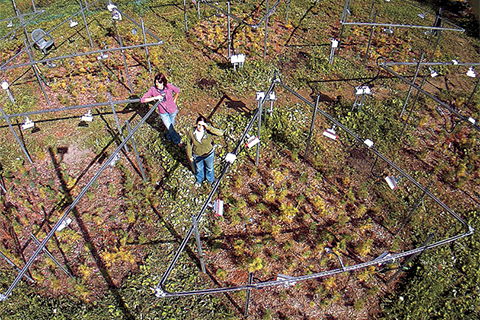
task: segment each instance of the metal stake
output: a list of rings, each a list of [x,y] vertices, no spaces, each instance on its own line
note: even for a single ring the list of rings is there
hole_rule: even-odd
[[[405,271],[403,268],[399,270],[387,281],[386,285],[388,286],[401,272]],[[424,250],[411,255],[406,261],[405,264],[406,265],[410,262],[418,255],[423,253],[426,249]],[[430,234],[428,238],[422,245],[422,247],[424,247],[430,242],[434,235],[433,233],[431,234]]]
[[[133,135],[131,141],[132,143],[133,149],[136,156],[136,160],[137,160],[142,177],[145,182],[147,180],[144,171],[143,166],[140,159],[138,151],[136,145],[135,140]],[[126,120],[126,124],[128,132],[129,133],[131,132],[131,128],[128,120]]]
[[[146,36],[144,23],[143,18],[139,18],[141,19],[141,26],[144,42],[144,44],[147,44],[147,41]],[[149,53],[148,48],[149,47],[145,46],[146,57],[147,59],[149,71],[150,74],[151,72],[151,63],[149,57]]]
[[[42,83],[42,79],[41,79],[37,69],[36,66],[38,65],[34,64],[33,63],[32,68],[37,78],[37,80],[40,86],[48,104],[49,105],[51,104],[46,92],[44,88]],[[25,48],[26,46],[27,53],[31,62],[35,61],[34,60],[30,50],[28,47],[26,40],[24,40]]]
[[[43,252],[47,254],[54,262],[65,274],[71,278],[75,278],[66,270],[56,259],[48,250],[45,246],[43,247],[42,248]],[[41,245],[41,242],[31,233],[30,235],[31,237],[37,245]]]
[[[263,56],[264,60],[266,58],[267,48],[267,38],[268,34],[267,33],[269,13],[269,0],[267,0],[266,3],[266,12],[265,29],[265,35],[264,48],[264,52]],[[260,112],[260,116],[261,118],[261,114]],[[258,159],[258,154],[257,157]],[[258,151],[258,148],[257,149]]]
[[[480,80],[480,75],[475,86],[470,97],[468,101],[468,104],[470,104],[473,98],[479,84]]]
[[[231,49],[232,45],[231,36],[231,26],[230,9],[230,1],[228,1],[227,4],[227,13],[228,11],[227,20],[228,40],[228,57],[230,60],[231,54]]]
[[[115,120],[119,133],[119,135],[121,138],[122,143],[124,140],[122,129],[120,124],[119,121],[117,114],[115,110],[115,107],[111,98],[111,96],[109,92],[108,94],[109,102],[110,102],[112,110]],[[129,151],[128,150],[127,144],[125,144],[125,150],[128,154]]]
[[[199,258],[201,265],[201,269],[203,273],[206,273],[205,264],[203,258],[202,248],[201,246],[200,237],[199,233],[197,220],[195,215],[192,215],[192,222],[194,230],[196,241],[198,249]]]
[[[288,25],[289,13],[289,9],[291,1],[292,0],[287,0],[286,3],[287,7],[286,8],[286,20],[285,24]]]
[[[257,135],[260,140],[261,129],[262,115],[262,111],[263,101],[265,98],[263,99],[259,99],[258,102],[258,110],[259,108],[258,117],[258,124]],[[261,143],[259,143],[257,144],[256,153],[256,165],[257,167],[259,163],[260,147]]]
[[[431,182],[423,192],[421,197],[420,198],[412,208],[409,214],[400,227],[395,233],[396,236],[407,224],[414,212],[419,206],[423,200],[426,194],[429,187],[433,182]]]
[[[421,92],[422,91],[418,90],[414,101],[412,105],[408,115],[401,132],[400,134],[400,138],[401,138],[405,130],[411,115],[413,112],[414,107],[416,103],[417,102]],[[427,76],[425,75],[424,74],[420,87],[421,90],[422,88]]]
[[[18,136],[13,127],[8,117],[5,113],[2,107],[0,107],[0,110],[8,125],[13,134],[14,134],[15,138],[19,144],[26,156],[30,163],[33,164],[33,162],[25,147]]]
[[[306,148],[304,156],[304,159],[306,159],[309,150],[311,138],[315,121],[317,111],[320,97],[321,96],[317,95],[316,101],[313,112],[311,122],[309,134],[307,140]]]
[[[407,94],[407,96],[403,106],[400,116],[401,119],[403,115],[408,102],[408,100],[412,90],[412,85],[410,85],[409,90]],[[421,62],[423,59],[425,54],[426,53],[422,52],[421,57],[417,65],[417,66],[414,77],[412,81],[412,83],[415,83],[420,67]]]
[[[0,251],[0,256],[8,263],[12,266],[18,271],[22,271],[21,270],[17,265],[15,265],[13,261],[12,261],[1,252]],[[36,282],[33,279],[26,274],[24,274],[25,279],[26,278],[33,283]]]
[[[93,49],[93,43],[89,29],[88,24],[86,19],[85,14],[82,3],[82,1],[80,0],[79,2],[84,23],[85,24],[87,33],[89,38],[90,44],[90,45]],[[86,9],[84,10],[88,9],[88,4],[86,3]],[[86,0],[84,1],[86,2]]]
[[[246,302],[245,301],[244,317],[247,318],[248,316],[248,310],[251,293],[251,289],[247,289]],[[248,276],[248,283],[250,286],[253,282],[253,273],[250,272]]]
[[[340,24],[341,22],[341,26],[338,43],[339,50],[341,45],[343,35],[344,27],[344,23],[343,23],[346,18],[347,14],[348,11],[349,13],[349,8],[350,0],[346,0],[342,14]]]
[[[129,86],[128,89],[131,94],[132,92],[132,85],[128,69],[128,67],[126,59],[125,51],[123,50],[121,50],[122,56],[123,56],[123,60],[125,67],[125,69],[128,81]],[[119,36],[119,39],[121,47],[124,47],[123,44],[122,38],[123,37]]]
[[[183,3],[184,9],[184,13],[185,27],[185,31],[188,32],[188,26],[187,15],[186,4],[186,0],[184,0]]]
[[[369,39],[367,46],[363,63],[364,67],[365,67],[369,52],[372,38],[375,26],[372,26],[370,34]],[[375,11],[374,18],[373,16],[372,22],[375,22],[377,14],[377,11]],[[374,2],[372,2],[372,9],[373,11]]]
[[[2,190],[6,195],[7,191],[4,186],[2,182],[0,180],[0,186]]]

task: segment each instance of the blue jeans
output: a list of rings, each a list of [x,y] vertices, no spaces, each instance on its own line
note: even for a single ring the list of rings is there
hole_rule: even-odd
[[[202,183],[205,178],[211,183],[213,183],[215,178],[214,173],[214,165],[213,167],[214,159],[214,152],[211,153],[211,154],[205,157],[199,156],[194,155],[194,160],[196,172],[195,174],[197,183]]]
[[[170,113],[160,113],[160,118],[161,116],[162,121],[167,129],[167,131],[166,136],[167,140],[171,141],[175,144],[176,144],[180,143],[181,139],[179,135],[175,130],[174,128],[175,122],[175,118],[178,112],[178,110],[173,113],[169,114]]]

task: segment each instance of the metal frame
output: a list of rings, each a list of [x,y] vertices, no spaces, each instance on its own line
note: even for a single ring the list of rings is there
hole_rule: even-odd
[[[0,293],[0,301],[5,301],[10,295],[24,276],[37,257],[44,249],[49,240],[55,235],[55,233],[60,226],[67,218],[71,212],[76,206],[81,199],[91,187],[105,169],[109,166],[112,161],[119,153],[130,139],[132,139],[135,133],[140,127],[158,107],[159,103],[158,101],[147,113],[127,136],[112,153],[97,172],[80,192],[78,195],[68,207],[60,218],[55,224],[44,239],[40,243],[35,251],[18,274],[5,293],[5,294]]]
[[[262,17],[258,23],[254,24],[247,23],[244,19],[240,18],[235,15],[231,14],[230,8],[231,6],[230,0],[227,0],[227,11],[223,10],[218,4],[218,2],[214,2],[213,5],[211,0],[200,0],[197,2],[198,6],[198,13],[200,19],[200,3],[204,3],[204,4],[213,8],[227,16],[228,47],[228,58],[232,57],[231,56],[232,41],[231,32],[231,19],[238,21],[241,25],[245,25],[254,29],[258,29],[265,21],[265,32],[264,49],[263,58],[266,58],[267,45],[268,29],[268,17],[274,13],[276,9],[280,2],[280,0],[277,0],[269,9],[269,0],[266,0],[266,14]],[[187,17],[185,12],[185,24],[187,29]]]
[[[89,109],[102,106],[111,106],[119,132],[122,141],[113,153],[75,199],[55,225],[49,232],[44,240],[40,242],[35,236],[31,234],[32,239],[38,246],[29,260],[22,269],[18,267],[5,256],[1,254],[2,258],[17,269],[19,273],[4,295],[0,293],[0,301],[5,300],[15,288],[20,280],[24,277],[33,282],[35,281],[26,274],[29,268],[40,253],[44,252],[60,267],[62,271],[70,277],[72,276],[53,256],[46,248],[47,243],[55,233],[59,227],[66,219],[78,202],[93,184],[102,172],[111,164],[112,160],[118,156],[121,149],[124,148],[128,153],[127,142],[131,140],[143,179],[147,180],[141,163],[133,136],[138,129],[154,111],[158,107],[158,103],[153,106],[150,110],[132,130],[128,122],[126,124],[128,131],[127,137],[123,138],[122,130],[115,109],[115,104],[132,103],[139,102],[141,99],[130,99],[117,101],[113,101],[109,94],[108,102],[66,107],[44,110],[40,110],[7,115],[0,106],[1,117],[5,119],[9,127],[25,154],[30,163],[33,163],[25,147],[13,128],[9,118],[15,117],[80,109]],[[147,47],[161,45],[165,43],[144,27],[143,20],[141,25],[137,23],[125,14],[123,15],[142,28],[144,40],[144,44],[129,46],[124,46],[119,35],[120,47],[62,56],[38,60],[34,60],[30,49],[33,45],[29,42],[29,38],[25,28],[26,23],[17,9],[18,17],[21,21],[25,32],[26,40],[24,40],[25,47],[16,54],[0,67],[0,71],[4,72],[18,67],[31,66],[33,69],[47,101],[49,103],[48,97],[43,89],[42,82],[36,68],[38,63],[47,63],[58,60],[91,54],[102,54],[106,52],[121,51],[123,55],[125,67],[130,86],[129,91],[132,88],[124,53],[124,50],[145,47],[146,53],[150,71],[151,67]],[[84,8],[80,2],[81,10],[68,18],[49,31],[50,33],[64,23],[80,13],[82,14],[87,30],[90,41],[90,45],[93,46],[84,12],[91,6],[100,1],[98,0],[90,5],[86,4]],[[30,62],[13,65],[7,65],[25,51],[28,53]],[[155,38],[159,42],[151,43],[146,43],[146,36],[147,33]],[[7,192],[2,183],[1,190]],[[14,98],[11,103],[16,103]],[[9,95],[9,99],[11,94],[8,90]]]
[[[22,25],[24,29],[26,40],[24,48],[17,53],[0,66],[0,71],[4,72],[11,69],[27,66],[31,66],[35,74],[47,102],[50,106],[50,102],[47,94],[43,87],[41,78],[36,67],[38,63],[51,63],[49,62],[93,54],[102,54],[108,52],[121,51],[128,82],[128,90],[132,93],[132,84],[125,56],[125,50],[137,48],[145,48],[149,69],[151,72],[151,66],[147,47],[151,46],[164,45],[163,41],[150,31],[145,28],[142,20],[140,24],[123,12],[117,9],[117,10],[131,22],[142,29],[144,43],[139,45],[124,46],[121,36],[118,33],[115,19],[113,22],[117,31],[117,35],[120,47],[116,48],[106,49],[60,56],[38,60],[34,60],[33,55],[30,51],[34,44],[30,43],[29,37],[25,27],[26,23],[23,19],[21,14],[17,9],[17,13],[22,22]],[[82,15],[86,28],[90,42],[90,46],[93,47],[93,44],[85,15],[86,10],[100,2],[100,0],[97,0],[91,4],[86,4],[84,7],[80,0],[80,10],[65,19],[46,33],[49,34],[74,17],[80,14]],[[16,58],[25,51],[27,52],[30,62],[12,65],[8,65]],[[147,33],[158,41],[154,43],[146,43],[146,37]]]
[[[392,74],[406,83],[410,85],[410,88],[414,88],[418,90],[418,94],[422,93],[432,99],[437,103],[446,108],[450,112],[456,115],[462,121],[473,127],[476,131],[480,131],[480,127],[476,121],[472,123],[472,118],[463,115],[446,103],[439,99],[434,95],[426,90],[422,89],[423,83],[419,86],[414,83],[398,73],[389,67],[389,65],[393,65],[398,63],[390,63],[392,64],[384,63],[380,63],[380,67]],[[441,62],[437,63],[429,62],[423,62],[425,63],[419,62],[412,64],[425,65],[435,65],[444,64],[442,65],[455,64],[452,62]],[[465,63],[461,65],[480,65],[480,63]],[[406,101],[404,106],[406,106]],[[403,128],[402,134],[404,130]],[[408,101],[408,95],[407,98]]]
[[[465,232],[430,244],[424,244],[421,246],[413,249],[368,261],[350,266],[345,266],[341,263],[343,267],[318,273],[293,277],[286,279],[273,280],[255,283],[249,280],[248,284],[239,286],[215,288],[176,292],[171,292],[165,289],[165,284],[175,265],[194,231],[193,225],[185,236],[178,249],[155,289],[155,294],[157,298],[171,297],[179,297],[208,294],[232,292],[246,290],[248,296],[252,289],[260,289],[268,287],[284,285],[294,282],[316,279],[342,273],[356,270],[370,266],[379,264],[410,256],[414,256],[428,249],[444,245],[458,240],[471,235],[474,233],[474,228],[470,225],[451,209],[417,181],[396,165],[371,145],[366,142],[371,140],[361,138],[355,134],[337,120],[318,107],[318,103],[314,104],[286,85],[275,75],[269,88],[265,96],[260,102],[256,110],[237,143],[232,153],[236,155],[239,151],[242,142],[246,137],[256,120],[261,117],[261,107],[267,100],[269,92],[273,90],[276,84],[281,85],[284,89],[304,102],[308,105],[314,108],[314,113],[318,112],[338,127],[343,130],[357,142],[367,145],[368,151],[380,158],[423,192],[422,200],[425,194],[435,202],[461,224],[465,228]],[[209,203],[229,168],[232,163],[226,162],[222,171],[200,211],[194,219],[199,222],[204,214]],[[248,297],[247,299],[244,313],[248,313]]]
[[[375,0],[372,0],[369,22],[363,22],[347,21],[350,10],[350,6],[353,0],[345,0],[345,2],[340,21],[341,26],[339,36],[339,49],[341,48],[344,29],[344,26],[350,25],[367,26],[372,26],[369,39],[363,63],[365,65],[370,47],[371,41],[375,27],[385,27],[390,28],[394,27],[401,28],[411,28],[426,29],[430,31],[432,36],[436,34],[437,38],[435,48],[438,44],[440,39],[441,31],[464,32],[466,30],[454,24],[441,16],[441,11],[437,12],[435,21],[433,26],[392,23],[379,23],[375,22],[377,14],[376,10],[372,20],[372,13],[374,8]],[[447,23],[452,27],[444,27],[440,26],[445,22]],[[430,48],[432,37],[430,37],[428,45]],[[408,4],[417,7],[417,6],[407,1]],[[383,5],[390,5],[387,3]]]

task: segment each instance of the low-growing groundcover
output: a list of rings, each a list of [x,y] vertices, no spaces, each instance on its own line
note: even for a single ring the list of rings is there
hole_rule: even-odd
[[[421,96],[403,139],[398,139],[403,123],[390,115],[400,113],[408,86],[382,73],[371,85],[377,94],[360,108],[353,109],[352,86],[378,73],[374,60],[381,55],[386,59],[402,61],[418,55],[426,45],[421,32],[407,31],[394,37],[382,33],[375,36],[366,69],[360,68],[369,30],[355,27],[345,29],[345,45],[333,65],[328,64],[329,47],[321,44],[338,35],[341,6],[329,1],[291,1],[288,24],[285,5],[280,5],[271,17],[266,59],[262,59],[264,31],[239,27],[234,30],[234,49],[248,54],[246,66],[234,72],[226,58],[225,17],[206,10],[204,19],[197,20],[195,8],[189,4],[189,33],[185,35],[182,10],[161,0],[117,5],[131,15],[142,14],[146,24],[167,43],[150,49],[154,70],[165,72],[182,90],[177,128],[183,136],[199,113],[208,116],[214,125],[226,130],[225,138],[218,141],[216,172],[221,168],[223,155],[232,149],[255,107],[254,90],[266,90],[275,69],[280,71],[281,79],[307,97],[321,95],[321,107],[362,136],[372,137],[382,151],[423,184],[428,185],[450,206],[477,226],[474,209],[479,195],[478,134],[460,124],[454,128],[429,100]],[[208,213],[200,228],[208,273],[200,273],[194,240],[186,249],[168,281],[168,289],[175,291],[246,284],[248,272],[254,272],[256,282],[275,278],[278,274],[301,275],[339,267],[338,259],[324,250],[331,246],[348,265],[372,259],[387,250],[399,251],[422,243],[433,228],[438,238],[459,230],[431,201],[425,200],[404,228],[401,224],[422,194],[405,182],[393,193],[383,181],[386,168],[360,146],[348,147],[325,139],[320,133],[331,124],[318,116],[308,158],[303,158],[312,110],[280,89],[273,113],[264,119],[260,165],[254,166],[255,150],[244,150],[220,187],[220,197],[225,200],[225,216],[221,220]],[[47,247],[75,278],[68,278],[45,253],[40,255],[28,273],[37,283],[22,282],[0,307],[2,318],[51,319],[194,319],[241,318],[245,293],[170,299],[156,299],[152,292],[205,198],[209,187],[197,191],[191,187],[193,177],[183,151],[165,142],[159,118],[154,116],[134,135],[148,181],[142,182],[133,152],[125,153],[115,167],[106,170],[72,213],[73,223],[54,237]],[[477,237],[423,254],[390,287],[385,284],[399,265],[390,265],[303,283],[287,288],[271,288],[253,292],[249,312],[251,318],[278,318],[347,319],[427,317],[476,319],[475,298]],[[1,137],[2,177],[8,193],[1,196],[2,250],[20,268],[36,247],[31,234],[41,240],[119,142],[110,107],[94,109],[95,121],[87,126],[78,126],[78,118],[66,112],[35,117],[39,131],[20,135],[35,163],[30,166],[4,123],[5,135]],[[114,100],[139,97],[152,83],[142,51],[125,51],[135,92],[126,91],[127,78],[121,55],[102,63],[95,56],[75,58],[54,68],[41,67],[52,105],[46,104],[32,72],[12,88],[18,102],[4,105],[7,113],[107,101],[109,92]],[[123,36],[124,44],[142,42],[140,32],[134,34],[127,23],[114,25],[105,9],[88,11],[91,35],[97,47],[116,46],[115,27]],[[455,106],[464,104],[470,98],[468,83],[450,69],[441,69],[444,78],[430,79],[424,86]],[[440,60],[478,60],[478,40],[444,33],[444,40],[431,55]],[[261,19],[265,4],[242,3],[234,6],[233,13],[250,15],[248,23]],[[127,105],[118,112],[122,124],[127,118],[133,127],[146,109],[140,105]],[[67,53],[90,43],[76,33],[57,46]],[[2,259],[2,289],[4,293],[15,276],[14,270]],[[4,60],[23,44],[15,39],[6,41],[1,54]],[[369,16],[370,4],[353,3],[352,14]],[[478,94],[466,108],[478,119]],[[57,2],[48,9],[77,11],[70,5]],[[453,38],[462,43],[461,50],[448,45]],[[20,70],[6,74],[10,82],[21,74]],[[41,20],[53,26],[56,17]],[[406,66],[395,70],[408,73]],[[29,2],[18,5],[29,9]],[[14,119],[17,129],[21,120]]]

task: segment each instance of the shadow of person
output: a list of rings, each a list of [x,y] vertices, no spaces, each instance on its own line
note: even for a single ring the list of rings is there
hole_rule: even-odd
[[[122,111],[122,113],[125,113],[133,111],[141,117],[139,118],[143,118],[154,105],[151,103],[132,102],[126,105],[126,106]],[[157,112],[154,112],[147,118],[145,122],[149,125],[155,130],[164,135],[165,135],[167,131],[160,118]],[[129,97],[129,99],[140,99],[140,96],[134,95]]]

